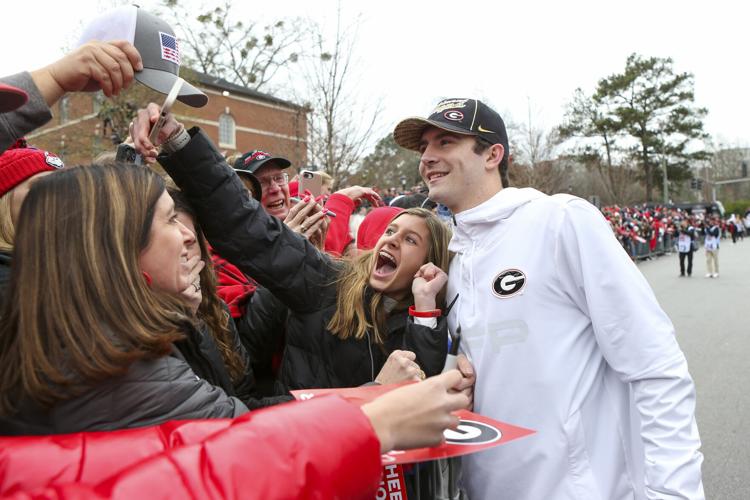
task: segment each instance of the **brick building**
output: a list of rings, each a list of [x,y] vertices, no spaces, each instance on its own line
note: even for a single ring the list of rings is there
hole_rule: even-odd
[[[293,103],[197,72],[190,72],[190,81],[209,96],[209,103],[202,108],[193,108],[178,102],[172,110],[176,117],[188,127],[196,125],[201,127],[227,156],[253,149],[262,149],[272,154],[286,157],[296,166],[304,166],[307,160],[307,110]],[[107,101],[102,94],[80,93],[68,95],[53,107],[53,120],[27,137],[29,144],[58,154],[69,165],[91,162],[100,153],[114,150],[113,135],[118,135],[110,122],[101,116],[116,103],[124,123],[129,122],[136,108],[151,101],[161,103],[165,97],[135,83],[115,101]]]

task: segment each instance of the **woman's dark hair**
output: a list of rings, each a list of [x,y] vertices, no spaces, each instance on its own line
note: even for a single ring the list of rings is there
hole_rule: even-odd
[[[205,237],[199,224],[194,210],[183,193],[177,188],[171,186],[166,189],[175,202],[175,211],[184,213],[192,219],[195,229],[197,239],[205,265],[200,274],[200,281],[202,296],[202,300],[197,312],[198,318],[206,323],[218,347],[233,383],[238,383],[245,375],[247,368],[244,360],[234,348],[232,331],[228,323],[232,320],[217,293],[217,289],[215,273]]]
[[[163,180],[149,169],[120,164],[65,169],[33,183],[20,212],[10,284],[0,327],[0,414],[12,414],[21,400],[28,399],[44,406],[75,396],[97,382],[125,373],[134,361],[164,356],[171,350],[173,342],[180,339],[189,314],[182,301],[149,288],[139,264],[140,254],[147,244],[154,208],[165,189]]]

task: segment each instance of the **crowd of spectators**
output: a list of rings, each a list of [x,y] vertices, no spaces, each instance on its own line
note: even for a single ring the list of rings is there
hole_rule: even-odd
[[[612,205],[600,207],[618,240],[633,259],[648,258],[655,254],[667,253],[673,250],[680,224],[684,221],[700,235],[705,234],[707,223],[712,216],[718,217],[722,239],[731,237],[734,243],[750,231],[750,208],[742,217],[737,214],[730,214],[723,218],[719,213],[696,212],[680,208],[659,205],[653,206],[645,205],[627,206]]]
[[[50,106],[68,92],[101,90],[110,98],[137,80],[161,92],[184,85],[178,99],[199,108],[208,98],[178,78],[176,64],[165,66],[163,53],[137,44],[169,39],[171,27],[134,6],[122,7],[99,23],[105,28],[131,22],[130,39],[112,43],[86,39],[71,54],[42,69],[2,78],[0,87],[0,437],[0,496],[55,487],[59,498],[133,498],[125,492],[159,487],[168,497],[216,497],[216,491],[243,491],[244,498],[302,498],[373,498],[380,478],[380,453],[440,444],[446,429],[459,426],[455,410],[471,408],[474,376],[465,357],[446,365],[448,341],[444,308],[450,229],[425,208],[391,210],[369,225],[357,242],[348,234],[349,218],[359,201],[383,205],[377,192],[357,185],[330,194],[290,193],[289,161],[256,150],[245,153],[230,165],[201,129],[188,129],[154,103],[139,110],[129,126],[133,154],[99,158],[91,165],[66,166],[54,153],[36,149],[21,138],[51,119]],[[295,403],[289,390],[406,383],[360,406],[335,397]],[[276,384],[261,385],[255,370],[270,365]],[[55,434],[71,434],[61,455]],[[150,431],[126,434],[101,432],[145,429]],[[185,428],[171,420],[195,420]],[[138,28],[157,36],[134,36]],[[59,470],[85,470],[70,477]],[[97,454],[87,443],[100,442]]]
[[[166,478],[160,488],[204,498],[212,487],[227,492],[252,481],[245,493],[260,498],[270,482],[277,497],[372,497],[379,478],[380,453],[442,443],[444,430],[459,426],[455,411],[473,407],[474,371],[466,356],[456,354],[458,343],[445,320],[457,298],[447,298],[451,214],[420,190],[378,192],[371,187],[351,186],[334,191],[335,179],[324,177],[320,194],[303,190],[288,170],[290,161],[256,149],[230,159],[223,156],[201,128],[188,129],[154,103],[140,108],[130,125],[130,143],[144,165],[105,161],[69,168],[55,154],[30,147],[21,137],[51,119],[49,107],[67,92],[102,90],[108,98],[137,80],[171,86],[178,76],[150,67],[132,43],[88,41],[67,57],[41,70],[5,78],[0,91],[0,436],[24,436],[25,442],[0,437],[0,478],[11,468],[33,470],[13,492],[53,486],[64,492],[109,495]],[[44,436],[164,426],[170,420],[197,420],[178,438],[163,439],[177,432],[175,425],[109,449],[111,460],[140,453],[140,465],[108,479],[106,467],[86,481],[57,474],[72,460],[85,469],[98,458],[76,440],[77,455],[34,462],[24,450],[35,449],[52,458],[57,443]],[[670,250],[672,238],[686,222],[701,233],[709,220],[703,215],[672,207],[602,207],[602,212],[631,258]],[[292,390],[410,383],[359,407],[335,398],[292,404]],[[734,215],[721,222],[721,231],[740,239],[750,227],[750,212],[744,220]],[[409,492],[442,479],[437,467],[420,479],[417,467],[406,482]],[[194,107],[208,99],[192,86],[179,97]],[[252,461],[238,455],[237,449],[251,450]],[[151,80],[143,79],[146,70],[162,72]],[[447,362],[450,344],[456,364]],[[235,418],[231,425],[210,420]],[[106,434],[79,439],[107,440]],[[138,18],[144,12],[125,7]]]

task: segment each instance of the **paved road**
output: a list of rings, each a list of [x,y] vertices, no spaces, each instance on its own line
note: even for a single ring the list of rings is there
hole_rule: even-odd
[[[641,263],[639,267],[649,281],[661,304],[674,323],[680,345],[685,353],[697,388],[697,420],[703,444],[704,461],[703,474],[705,492],[708,499],[750,500],[750,238],[733,245],[730,240],[722,240],[720,252],[720,278],[706,279],[705,253],[701,248],[694,256],[693,278],[678,278],[679,266],[676,254]]]

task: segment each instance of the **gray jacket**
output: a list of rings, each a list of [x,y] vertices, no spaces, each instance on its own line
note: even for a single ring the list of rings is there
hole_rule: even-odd
[[[248,411],[247,407],[238,399],[227,395],[224,391],[197,377],[184,360],[176,347],[171,354],[154,360],[142,360],[134,363],[125,375],[104,381],[81,395],[58,403],[47,411],[31,403],[23,404],[19,412],[11,417],[0,417],[0,435],[33,435],[112,430],[161,424],[169,420],[235,417]]]
[[[3,83],[14,86],[23,90],[28,94],[29,99],[26,104],[14,111],[0,114],[0,154],[4,151],[18,139],[47,123],[53,117],[50,110],[28,72],[23,72],[13,75],[0,78]]]

